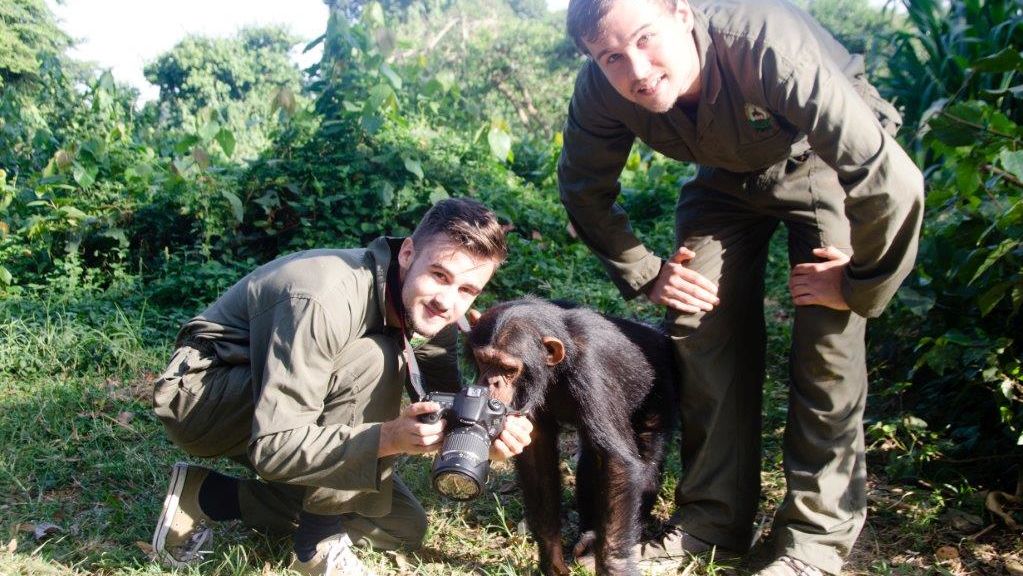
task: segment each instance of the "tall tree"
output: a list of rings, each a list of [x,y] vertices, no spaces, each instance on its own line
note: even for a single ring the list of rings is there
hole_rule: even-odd
[[[269,144],[269,137],[274,125],[273,104],[283,88],[292,98],[301,91],[301,72],[288,54],[298,40],[284,29],[279,27],[245,29],[233,38],[187,37],[144,69],[147,80],[160,88],[156,126],[172,136],[185,132],[194,132],[213,122],[230,129],[237,137],[235,158],[247,158],[256,155]]]

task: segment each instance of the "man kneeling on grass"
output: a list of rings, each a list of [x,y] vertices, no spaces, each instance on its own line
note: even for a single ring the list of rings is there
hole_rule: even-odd
[[[289,255],[257,268],[181,329],[169,367],[155,384],[154,407],[171,440],[190,455],[203,458],[226,457],[255,469],[259,479],[233,478],[200,466],[175,464],[152,542],[160,559],[176,567],[196,562],[209,547],[211,522],[238,519],[253,527],[293,533],[295,559],[291,568],[303,574],[343,575],[372,574],[351,550],[352,544],[386,550],[420,547],[426,531],[426,512],[393,470],[395,455],[433,452],[440,447],[444,423],[425,424],[416,417],[440,409],[435,402],[420,402],[400,411],[403,383],[410,369],[435,389],[458,390],[455,321],[465,313],[506,256],[505,236],[494,214],[474,200],[452,199],[441,201],[428,211],[410,239],[379,238],[364,249],[307,251]],[[524,417],[508,416],[503,433],[492,445],[491,458],[504,459],[520,453],[530,440],[531,424]],[[407,341],[414,334],[429,340],[412,350]],[[416,359],[408,368],[403,351]]]

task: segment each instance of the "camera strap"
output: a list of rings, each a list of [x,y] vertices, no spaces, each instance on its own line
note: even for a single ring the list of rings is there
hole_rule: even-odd
[[[405,360],[408,371],[408,377],[405,382],[405,388],[410,400],[414,403],[420,402],[426,395],[422,380],[422,373],[409,340],[407,327],[405,321],[406,312],[400,297],[400,283],[397,263],[393,262],[388,273],[386,288],[386,295],[390,300],[398,318],[402,341],[402,354]]]

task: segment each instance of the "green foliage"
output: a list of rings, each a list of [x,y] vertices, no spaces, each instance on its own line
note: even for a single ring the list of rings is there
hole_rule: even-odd
[[[1011,73],[1014,67],[1018,70],[1018,50],[1023,38],[1019,3],[1014,0],[900,0],[905,12],[906,27],[897,31],[892,38],[894,46],[881,91],[901,108],[910,136],[915,135],[932,107],[940,108],[949,99],[969,97],[1002,99],[1004,110],[1011,116],[1019,112],[1019,77]]]
[[[61,132],[70,120],[78,96],[74,88],[82,72],[64,57],[63,53],[70,45],[70,38],[57,28],[54,17],[42,0],[11,0],[0,3],[0,167],[15,177],[22,171],[39,170],[56,149]]]
[[[289,57],[289,51],[298,41],[282,28],[245,28],[232,38],[187,37],[145,68],[146,79],[160,88],[160,99],[146,112],[156,118],[153,128],[171,144],[175,144],[184,132],[200,130],[210,121],[215,121],[233,135],[230,146],[222,147],[225,157],[237,159],[253,159],[269,145],[277,124],[277,117],[272,112],[282,108],[288,113],[300,104],[301,73]]]
[[[916,275],[900,293],[901,309],[886,326],[907,348],[893,352],[913,385],[896,395],[937,430],[945,430],[963,453],[998,453],[1023,444],[1023,386],[1020,362],[1021,352],[1023,281],[1023,112],[1014,89],[1020,83],[1023,16],[1015,2],[953,2],[948,5],[916,1],[908,3],[908,18],[917,28],[900,33],[900,73],[891,87],[898,89],[912,77],[920,94],[911,104],[910,117],[929,108],[921,144],[929,159],[927,208]]]
[[[19,83],[40,81],[42,77],[41,70],[45,61],[59,58],[70,43],[69,37],[57,28],[54,18],[42,0],[9,0],[0,5],[0,88]]]
[[[891,45],[887,39],[892,33],[894,24],[892,14],[878,10],[871,0],[797,0],[797,4],[803,7],[851,53],[864,55],[867,71],[872,77],[884,70],[884,66],[891,54]]]

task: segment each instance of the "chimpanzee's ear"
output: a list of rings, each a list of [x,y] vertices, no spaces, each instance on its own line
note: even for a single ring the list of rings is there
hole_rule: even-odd
[[[547,357],[546,361],[549,366],[555,366],[564,360],[565,356],[564,345],[559,339],[552,337],[543,337],[542,341],[547,352]]]
[[[474,310],[468,310],[466,314],[456,318],[456,324],[458,331],[464,334],[469,334],[474,326],[475,326],[480,316],[480,313]]]

